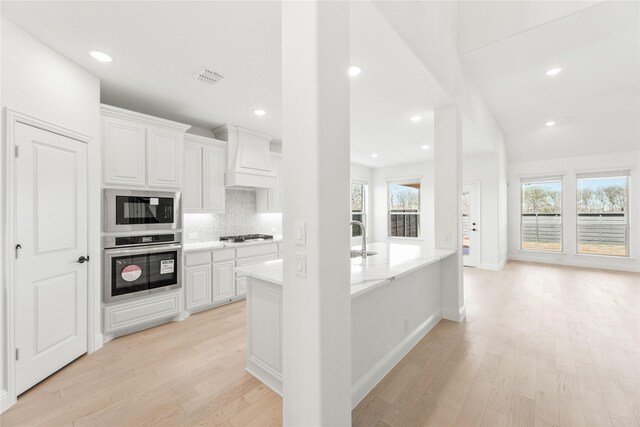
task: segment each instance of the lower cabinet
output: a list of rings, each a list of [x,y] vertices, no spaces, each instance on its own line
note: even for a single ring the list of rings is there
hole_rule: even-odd
[[[226,261],[213,264],[213,301],[226,300],[233,298],[235,295],[234,283],[235,279],[234,275],[235,265],[234,261]]]
[[[212,268],[210,264],[187,268],[185,276],[185,297],[187,310],[192,310],[209,305],[212,301],[212,288],[211,284],[212,278]]]
[[[164,321],[179,315],[181,310],[180,303],[180,291],[162,291],[155,295],[107,305],[104,310],[104,330],[105,334],[118,335],[140,329],[154,323]]]
[[[189,312],[195,312],[204,310],[227,303],[245,298],[247,290],[247,277],[242,275],[236,276],[236,267],[244,265],[278,259],[279,246],[274,242],[261,245],[250,245],[243,247],[214,249],[189,252],[184,254],[184,281],[185,309]]]

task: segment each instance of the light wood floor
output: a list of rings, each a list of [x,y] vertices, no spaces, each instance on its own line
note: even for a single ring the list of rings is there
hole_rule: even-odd
[[[467,321],[461,324],[442,320],[353,411],[353,426],[637,426],[640,419],[640,275],[635,274],[511,262],[500,272],[465,269]]]
[[[465,269],[467,321],[460,324],[442,320],[353,411],[354,426],[511,426],[640,426],[640,275],[512,262],[501,272]],[[241,302],[112,341],[95,354],[85,356],[19,397],[18,403],[0,417],[1,426],[28,425],[169,426],[188,425],[265,426],[281,424],[281,398],[245,372],[245,304]]]

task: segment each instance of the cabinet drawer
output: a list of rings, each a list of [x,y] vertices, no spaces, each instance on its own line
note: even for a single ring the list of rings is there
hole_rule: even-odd
[[[116,332],[128,329],[133,329],[139,326],[156,321],[170,318],[178,315],[180,311],[180,297],[178,291],[170,291],[156,296],[146,297],[141,299],[112,305],[105,307],[104,317],[105,325],[105,332]]]
[[[274,254],[278,252],[277,243],[270,243],[266,244],[261,244],[244,247],[236,247],[237,254],[237,258],[243,258],[258,257],[264,255]]]
[[[185,266],[187,267],[211,263],[212,257],[212,253],[209,249],[209,251],[202,251],[185,253]]]
[[[235,249],[231,248],[232,249],[228,249],[214,250],[212,254],[213,260],[214,263],[218,262],[225,261],[235,260]]]

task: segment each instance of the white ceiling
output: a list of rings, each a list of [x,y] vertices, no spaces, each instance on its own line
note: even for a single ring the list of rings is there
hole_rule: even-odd
[[[561,16],[559,8],[554,16],[542,12],[538,15],[550,17],[551,21],[533,27],[529,24],[518,26],[511,25],[521,11],[512,8],[513,20],[509,20],[502,3],[482,2],[481,6],[475,2],[463,2],[459,9],[460,16],[474,15],[476,20],[475,29],[479,46],[462,55],[463,64],[474,79],[505,133],[509,162],[515,162],[640,149],[640,43],[638,2],[608,2],[575,5],[574,10],[564,5],[566,14]],[[496,29],[493,14],[496,8],[500,8],[500,17],[512,27]],[[547,77],[544,72],[555,65],[565,69],[555,77]],[[557,122],[556,126],[546,128],[544,123],[551,120]],[[467,27],[464,37],[471,38],[471,29]],[[462,40],[463,32],[458,42],[471,46],[470,42]],[[548,8],[547,2],[540,2],[542,8]],[[506,36],[508,30],[517,33]]]
[[[230,123],[251,128],[281,139],[281,2],[264,1],[248,2],[114,2],[2,1],[1,6],[3,15],[52,48],[98,77],[101,82],[102,102],[210,129],[224,123]],[[431,158],[433,149],[423,150],[422,145],[433,145],[433,108],[451,102],[409,49],[369,2],[353,2],[351,47],[352,63],[362,67],[363,73],[351,81],[352,161],[369,166],[386,166]],[[210,86],[197,81],[194,74],[204,65],[226,76],[218,85]],[[87,54],[91,50],[101,50],[113,56],[114,62],[107,64],[98,63]],[[266,110],[266,116],[257,117],[252,112],[258,108]],[[408,119],[414,115],[424,116],[422,121],[414,123]],[[472,138],[464,148],[474,152]],[[375,151],[379,158],[370,158]]]

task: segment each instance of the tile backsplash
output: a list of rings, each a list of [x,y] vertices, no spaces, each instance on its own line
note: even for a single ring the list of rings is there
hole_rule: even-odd
[[[222,214],[186,214],[184,219],[183,240],[186,243],[200,242],[218,240],[220,236],[258,233],[275,235],[282,234],[282,214],[276,213],[265,214],[256,212],[256,191],[244,190],[227,190],[226,192],[226,212]]]

